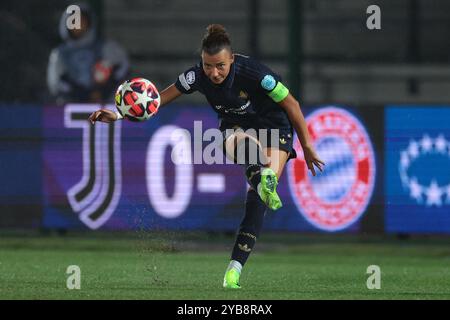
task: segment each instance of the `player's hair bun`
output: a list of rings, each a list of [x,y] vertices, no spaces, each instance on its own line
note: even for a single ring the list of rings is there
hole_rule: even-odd
[[[207,35],[218,34],[226,35],[227,37],[227,33],[226,30],[224,26],[220,24],[211,24],[207,26]]]
[[[223,49],[226,48],[231,51],[231,41],[229,36],[224,26],[220,24],[212,24],[207,26],[205,35],[203,37],[201,49],[210,55],[213,55],[219,52]]]

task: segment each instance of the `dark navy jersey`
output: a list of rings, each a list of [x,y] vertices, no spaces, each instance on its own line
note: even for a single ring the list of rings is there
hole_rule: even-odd
[[[203,71],[202,62],[180,74],[175,84],[178,90],[185,94],[190,94],[196,91],[201,92],[206,98],[209,103],[218,114],[219,118],[223,121],[250,128],[290,128],[291,124],[286,113],[280,105],[275,101],[271,92],[281,84],[281,77],[264,65],[249,57],[237,54],[234,54],[234,61],[230,67],[230,71],[226,79],[219,85],[212,83]],[[284,87],[286,96],[288,91]]]

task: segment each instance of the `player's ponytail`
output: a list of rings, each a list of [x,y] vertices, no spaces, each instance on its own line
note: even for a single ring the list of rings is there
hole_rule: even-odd
[[[202,40],[201,50],[205,52],[210,55],[215,55],[223,49],[227,49],[232,53],[231,45],[231,41],[229,36],[226,30],[223,25],[217,24],[212,24],[207,26],[206,32]]]

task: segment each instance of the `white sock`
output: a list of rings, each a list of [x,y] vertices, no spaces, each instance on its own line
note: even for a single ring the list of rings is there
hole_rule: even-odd
[[[235,260],[231,260],[227,269],[227,271],[233,268],[237,270],[239,273],[240,275],[242,268],[242,267],[241,263]]]

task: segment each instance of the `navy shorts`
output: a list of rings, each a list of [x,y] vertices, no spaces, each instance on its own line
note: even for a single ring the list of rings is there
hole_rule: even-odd
[[[227,139],[232,132],[230,129],[235,130],[241,129],[246,132],[249,129],[254,129],[256,133],[257,137],[256,137],[263,147],[264,148],[276,147],[281,150],[285,151],[289,154],[288,161],[291,159],[295,159],[297,155],[293,145],[294,136],[292,127],[282,128],[259,128],[242,125],[223,120],[221,120],[220,124],[219,129],[222,133],[224,141]],[[267,137],[261,137],[259,129],[267,129]],[[272,146],[274,140],[279,140],[276,146]],[[278,137],[276,134],[278,129]]]

